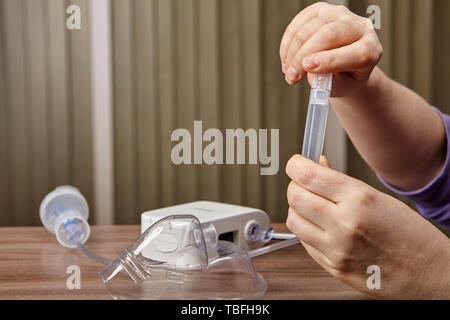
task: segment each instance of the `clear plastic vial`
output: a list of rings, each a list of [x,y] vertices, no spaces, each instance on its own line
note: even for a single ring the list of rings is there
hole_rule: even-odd
[[[326,75],[313,75],[312,88],[310,94],[310,98],[305,129],[302,153],[303,156],[313,161],[318,163],[323,150],[324,139],[325,137],[330,95],[332,83],[332,77],[331,73]]]

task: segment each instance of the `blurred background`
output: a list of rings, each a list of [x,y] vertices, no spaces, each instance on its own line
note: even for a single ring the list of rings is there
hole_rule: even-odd
[[[40,225],[38,211],[40,200],[57,185],[67,184],[77,186],[88,200],[91,209],[90,222],[101,224],[140,224],[140,214],[147,210],[195,200],[213,200],[261,208],[267,212],[273,221],[283,221],[287,215],[286,189],[289,181],[283,170],[290,156],[300,152],[310,88],[305,81],[293,88],[286,84],[281,70],[278,52],[282,35],[287,25],[298,12],[316,1],[298,0],[130,0],[0,0],[0,225]],[[445,112],[450,112],[450,81],[444,74],[450,74],[450,39],[450,0],[403,0],[389,1],[339,0],[330,2],[344,4],[358,14],[368,17],[367,7],[374,4],[381,8],[381,29],[377,31],[386,53],[379,65],[390,76],[414,90]],[[172,131],[177,128],[193,129],[193,120],[203,120],[203,128],[255,128],[280,129],[280,169],[276,176],[259,176],[259,165],[189,165],[175,166],[170,159]],[[358,155],[335,118],[331,114],[325,150],[334,168],[364,181],[381,190],[386,191]],[[81,30],[66,29],[67,9],[73,3],[81,8]]]

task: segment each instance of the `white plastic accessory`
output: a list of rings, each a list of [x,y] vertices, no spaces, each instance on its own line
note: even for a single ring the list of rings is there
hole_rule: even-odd
[[[64,246],[70,248],[74,248],[81,244],[85,243],[89,237],[90,231],[89,225],[87,221],[89,214],[88,204],[83,196],[77,188],[70,186],[59,186],[45,197],[41,203],[40,208],[40,218],[42,223],[48,231],[55,235],[59,243]]]

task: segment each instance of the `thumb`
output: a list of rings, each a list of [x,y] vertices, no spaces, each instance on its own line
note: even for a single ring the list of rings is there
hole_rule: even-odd
[[[328,160],[325,156],[321,155],[319,163],[320,165],[328,168],[331,168],[330,162]]]

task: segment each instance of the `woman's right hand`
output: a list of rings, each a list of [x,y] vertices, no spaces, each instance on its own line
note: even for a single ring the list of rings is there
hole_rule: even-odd
[[[280,47],[280,54],[282,69],[288,83],[292,85],[300,81],[305,75],[330,73],[334,73],[332,96],[337,97],[347,96],[356,92],[364,86],[382,55],[383,51],[371,21],[366,18],[358,16],[343,6],[337,6],[319,2],[304,9],[294,18],[287,28],[282,39]]]

